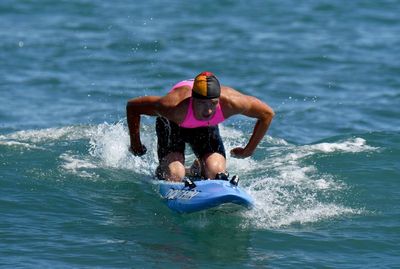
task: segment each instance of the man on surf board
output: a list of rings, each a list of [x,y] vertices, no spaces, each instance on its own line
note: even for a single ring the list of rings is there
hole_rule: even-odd
[[[187,172],[184,165],[185,161],[184,151],[186,142],[190,145],[197,158],[191,168],[191,173],[199,170],[202,177],[214,179],[218,173],[226,173],[226,156],[224,146],[219,131],[218,124],[231,116],[239,114],[257,119],[253,132],[245,148],[239,147],[230,150],[232,156],[238,158],[245,158],[251,156],[268,129],[274,115],[273,109],[257,98],[243,94],[232,88],[220,84],[214,74],[210,72],[202,72],[194,79],[182,81],[176,84],[169,93],[164,96],[146,96],[130,99],[127,104],[127,119],[130,137],[130,151],[137,156],[143,156],[148,149],[141,143],[140,134],[140,115],[157,116],[156,123],[156,131],[158,140],[157,149],[159,165],[156,171],[156,177],[171,181],[181,181]]]

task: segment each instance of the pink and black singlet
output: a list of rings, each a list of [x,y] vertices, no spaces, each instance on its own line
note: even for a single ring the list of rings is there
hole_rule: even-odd
[[[200,158],[206,154],[211,153],[218,153],[226,157],[224,146],[221,138],[219,132],[218,124],[225,120],[220,104],[217,105],[216,112],[210,120],[202,121],[195,118],[193,110],[193,98],[190,96],[190,102],[184,121],[179,125],[163,117],[157,117],[156,124],[156,129],[158,140],[158,144],[157,148],[158,156],[160,163],[169,153],[178,152],[184,154],[185,148],[185,143],[188,143],[191,147],[197,158]],[[172,87],[171,91],[183,86],[188,86],[191,91],[193,84],[193,80],[186,80],[178,83]]]

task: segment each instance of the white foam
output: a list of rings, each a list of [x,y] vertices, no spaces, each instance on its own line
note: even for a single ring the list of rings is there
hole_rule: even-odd
[[[371,152],[376,151],[380,148],[370,146],[366,144],[366,140],[361,138],[354,138],[343,141],[331,143],[322,143],[310,145],[297,146],[288,144],[283,147],[272,147],[267,150],[273,155],[280,155],[280,162],[285,163],[296,162],[306,157],[316,154],[344,153],[348,153]],[[281,150],[283,149],[287,149],[287,152]],[[283,156],[282,152],[286,153]]]
[[[232,128],[233,127],[228,127],[223,125],[219,125],[219,128],[221,136],[225,139],[226,138],[235,140],[236,139],[240,140],[240,142],[243,142],[243,136],[244,134],[240,130]]]
[[[145,130],[142,131],[142,141],[146,146],[148,150],[147,154],[141,157],[136,157],[129,152],[129,136],[127,127],[121,122],[114,124],[110,124],[106,123],[98,125],[96,129],[93,132],[90,139],[90,155],[94,157],[99,158],[102,164],[107,167],[127,169],[133,170],[139,173],[143,173],[149,175],[153,174],[157,164],[156,160],[156,143],[154,143],[154,136],[156,135]]]
[[[228,170],[242,175],[241,185],[254,197],[256,205],[254,209],[244,214],[246,220],[244,224],[261,229],[278,228],[298,223],[311,223],[351,214],[359,214],[358,210],[337,203],[333,203],[331,197],[337,196],[347,189],[346,184],[339,180],[335,180],[334,176],[327,174],[320,173],[315,165],[303,161],[316,154],[332,154],[333,152],[350,153],[376,150],[376,148],[367,145],[365,139],[357,138],[331,143],[321,143],[313,145],[303,145],[297,146],[288,143],[284,140],[266,136],[263,140],[258,150],[265,148],[266,159],[257,161],[252,158],[236,159],[230,156],[229,149],[246,145],[250,135],[224,126],[221,131],[227,151]]]
[[[379,149],[368,145],[364,138],[355,138],[329,143],[325,142],[311,145],[292,145],[282,139],[266,136],[261,143],[259,149],[266,158],[262,160],[256,160],[252,158],[240,159],[233,158],[229,151],[235,147],[244,147],[251,135],[234,128],[221,126],[221,132],[226,150],[228,171],[232,174],[239,174],[242,179],[241,184],[255,199],[255,209],[244,214],[247,224],[261,229],[268,228],[277,228],[297,223],[310,223],[350,214],[359,214],[360,210],[351,208],[332,201],[332,197],[339,197],[347,188],[345,183],[337,179],[332,175],[322,173],[318,170],[316,165],[307,161],[314,155],[329,155],[333,153],[354,153],[375,151]],[[141,157],[135,157],[129,151],[129,135],[125,120],[114,124],[105,123],[94,126],[74,126],[36,130],[22,131],[0,136],[0,145],[33,148],[42,147],[41,143],[46,143],[50,141],[87,139],[89,143],[89,152],[75,153],[69,151],[62,153],[59,157],[62,163],[60,167],[69,173],[88,178],[97,178],[96,169],[107,167],[132,170],[139,174],[152,175],[158,163],[157,158],[157,145],[154,124],[150,125],[142,124],[141,137],[148,150],[147,154]],[[186,160],[194,160],[194,155],[190,154]]]
[[[74,155],[72,153],[68,152],[66,153],[61,154],[59,158],[63,161],[61,168],[70,173],[72,173],[85,178],[96,178],[99,176],[94,172],[88,172],[87,169],[94,169],[99,167],[87,158],[83,158],[82,156]]]
[[[26,130],[20,131],[5,135],[0,135],[0,140],[13,140],[26,142],[37,143],[58,140],[62,139],[69,140],[86,139],[90,137],[92,132],[95,127],[93,126],[68,126],[64,127],[56,128],[51,128],[35,130]]]
[[[227,166],[227,170],[231,173],[239,174],[243,174],[252,171],[257,167],[257,163],[254,159],[250,158],[240,159],[232,157],[229,151],[237,147],[245,147],[250,137],[246,137],[244,133],[239,130],[221,125],[220,128],[221,137],[223,138],[224,146],[226,150]]]
[[[43,149],[43,148],[33,145],[32,145],[28,143],[19,142],[15,141],[1,141],[0,139],[0,145],[11,147],[21,147],[29,149]]]
[[[279,138],[275,138],[268,135],[266,135],[263,140],[267,142],[268,144],[273,145],[289,145],[289,143],[283,139]]]
[[[289,206],[284,204],[278,205],[274,205],[270,208],[263,207],[263,208],[258,207],[250,213],[248,211],[248,220],[252,221],[245,224],[260,229],[268,229],[281,228],[296,224],[303,224],[319,222],[348,215],[354,215],[361,214],[360,210],[355,209],[331,203],[320,203],[316,202],[302,205],[291,205]]]
[[[321,143],[312,145],[302,146],[305,151],[319,152],[326,153],[338,152],[353,153],[369,151],[374,151],[378,149],[378,148],[370,146],[366,144],[366,140],[362,138],[352,138],[354,139],[350,139],[343,141],[335,143]]]
[[[316,154],[349,153],[376,151],[378,148],[367,145],[366,140],[358,137],[338,142],[296,146],[287,144],[267,148],[268,154],[264,160],[257,163],[257,168],[252,172],[255,172],[262,167],[265,171],[261,178],[252,178],[244,185],[247,190],[255,199],[255,209],[246,213],[247,224],[259,228],[276,228],[297,223],[310,223],[351,214],[360,214],[361,210],[348,207],[332,201],[332,197],[340,197],[348,188],[346,184],[331,175],[319,172],[315,165],[303,161]]]
[[[245,134],[239,130],[223,127],[221,131],[227,151],[228,170],[232,173],[237,173],[245,179],[240,182],[255,200],[255,209],[244,214],[248,225],[259,228],[277,228],[298,223],[302,224],[316,222],[349,214],[359,214],[360,211],[337,203],[333,203],[331,197],[340,196],[347,188],[346,184],[332,175],[320,173],[315,165],[304,161],[316,154],[351,153],[374,151],[378,149],[367,145],[366,140],[361,138],[353,138],[342,141],[330,143],[320,143],[312,145],[291,145],[284,140],[266,136],[260,144],[259,150],[265,149],[265,160],[257,161],[252,158],[237,159],[230,156],[229,149],[239,146],[243,147],[248,141],[251,134]]]
[[[328,193],[331,193],[339,195],[338,191],[335,187],[335,181],[328,184],[322,180],[317,181],[317,185],[312,184],[313,180],[304,176],[300,173],[298,178],[287,179],[283,178],[275,177],[255,179],[247,189],[250,194],[255,200],[255,209],[244,213],[246,220],[245,225],[263,229],[279,228],[298,223],[302,224],[316,222],[332,218],[350,214],[360,214],[359,210],[334,203],[320,201],[327,195],[324,195],[328,188]],[[340,185],[344,183],[337,183]]]

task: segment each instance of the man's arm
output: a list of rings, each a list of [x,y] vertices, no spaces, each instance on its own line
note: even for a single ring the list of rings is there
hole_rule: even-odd
[[[253,118],[258,118],[254,128],[251,136],[248,143],[244,148],[239,147],[231,150],[232,157],[245,158],[251,156],[262,139],[267,131],[275,114],[272,108],[258,99],[254,97],[248,96],[242,96],[238,104],[237,105],[237,109],[242,112],[238,113]]]
[[[160,101],[161,97],[157,96],[143,96],[145,97],[140,97],[129,100],[126,107],[128,128],[129,128],[130,140],[130,149],[135,156],[141,156],[146,153],[146,149],[144,145],[142,145],[140,137],[140,116],[145,115],[156,116],[160,114],[160,107],[161,109]]]

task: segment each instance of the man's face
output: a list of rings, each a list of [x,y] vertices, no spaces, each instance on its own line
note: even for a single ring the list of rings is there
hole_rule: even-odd
[[[204,120],[202,121],[210,120],[213,116],[215,114],[216,110],[219,100],[219,98],[209,99],[201,99],[193,98],[193,109],[195,117],[199,120]]]

